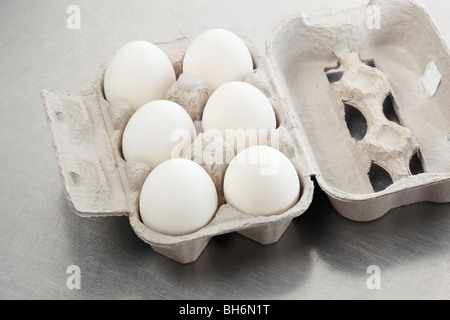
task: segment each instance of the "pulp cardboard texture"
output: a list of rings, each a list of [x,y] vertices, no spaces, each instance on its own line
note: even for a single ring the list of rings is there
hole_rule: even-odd
[[[313,16],[300,13],[282,22],[268,38],[266,56],[259,56],[251,42],[242,36],[252,53],[255,69],[245,81],[258,87],[270,100],[276,113],[278,128],[272,141],[290,159],[298,173],[301,185],[301,198],[295,206],[283,214],[269,217],[255,217],[243,214],[225,203],[222,184],[227,165],[214,163],[218,154],[207,155],[203,152],[208,145],[218,144],[214,150],[223,149],[219,157],[232,158],[233,154],[224,144],[202,132],[184,156],[193,160],[202,159],[202,165],[212,178],[218,191],[220,207],[212,221],[195,233],[176,237],[159,234],[147,228],[140,219],[138,204],[140,189],[149,172],[146,164],[125,162],[121,153],[122,133],[132,113],[131,108],[124,103],[106,101],[103,92],[103,78],[107,63],[94,70],[92,79],[93,91],[78,93],[55,90],[41,92],[66,197],[74,212],[84,217],[127,215],[136,234],[156,251],[181,263],[188,263],[196,260],[213,236],[236,231],[264,245],[278,241],[293,219],[306,211],[312,201],[314,176],[335,207],[344,216],[355,221],[370,221],[380,217],[393,208],[420,201],[450,202],[450,108],[446,105],[450,89],[450,54],[447,46],[437,31],[426,10],[414,1],[392,1],[380,0],[370,2],[381,11],[381,29],[372,29],[367,23],[367,6]],[[179,79],[169,90],[167,98],[183,105],[195,122],[199,120],[211,91],[201,81],[181,74],[183,56],[190,42],[186,37],[158,44],[168,55]],[[367,130],[358,139],[352,135],[345,105],[351,105],[361,113],[367,124]],[[374,164],[384,169],[393,183],[382,191],[375,193],[370,171]],[[391,97],[399,122],[390,121],[382,109],[386,97]],[[418,154],[424,173],[412,174],[409,161]],[[431,69],[438,79],[426,80],[426,72]],[[196,127],[201,133],[201,124],[197,122]]]

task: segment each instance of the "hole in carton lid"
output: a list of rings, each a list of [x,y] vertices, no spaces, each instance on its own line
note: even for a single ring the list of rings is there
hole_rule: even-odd
[[[342,65],[340,64],[339,63],[337,67],[329,67],[325,68],[325,72],[327,77],[330,84],[340,81],[343,75],[344,71],[344,69]]]
[[[388,120],[400,125],[401,124],[398,116],[395,109],[395,103],[391,93],[390,93],[385,99],[383,103],[383,110],[384,114]]]
[[[423,91],[429,95],[431,97],[435,95],[439,87],[441,80],[442,76],[437,67],[434,61],[430,61],[427,66],[425,70],[424,74],[419,80],[420,85]]]
[[[368,66],[372,67],[373,68],[377,68],[375,63],[373,59],[369,59],[367,60],[362,60],[362,62]]]
[[[344,102],[345,112],[345,120],[351,136],[357,141],[363,140],[367,133],[368,128],[368,124],[366,119],[362,113],[358,109],[353,106],[349,104]]]
[[[418,151],[411,157],[410,162],[410,166],[409,164],[410,171],[412,175],[416,175],[424,173],[424,169],[422,163],[420,153],[420,151]]]
[[[385,169],[378,165],[373,162],[372,163],[372,164],[368,174],[371,183],[374,190],[374,192],[379,192],[384,190],[388,187],[393,184],[393,181],[390,175]]]

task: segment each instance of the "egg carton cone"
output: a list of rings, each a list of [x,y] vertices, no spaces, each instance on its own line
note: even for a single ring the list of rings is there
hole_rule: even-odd
[[[244,214],[225,203],[222,185],[227,166],[200,163],[212,178],[218,191],[220,206],[211,223],[194,233],[182,236],[168,236],[152,231],[141,222],[138,205],[140,189],[150,170],[145,164],[124,161],[121,150],[121,140],[124,128],[132,114],[131,108],[125,103],[106,101],[103,89],[103,79],[107,63],[93,71],[91,91],[79,93],[57,90],[43,90],[41,94],[67,199],[74,212],[83,217],[127,215],[134,232],[156,251],[181,263],[194,262],[214,236],[236,232],[265,245],[277,242],[293,220],[305,212],[311,204],[314,190],[313,176],[328,195],[333,205],[344,217],[357,221],[371,221],[381,217],[393,208],[421,201],[450,202],[450,109],[446,104],[450,97],[450,56],[448,48],[425,8],[415,1],[394,1],[378,0],[359,7],[316,15],[308,15],[301,12],[281,22],[268,37],[265,55],[260,55],[250,40],[240,35],[249,48],[254,62],[254,71],[244,80],[258,88],[270,99],[276,115],[278,127],[270,142],[291,160],[298,174],[301,186],[300,201],[284,214],[266,217],[257,217]],[[182,60],[191,41],[185,37],[157,44],[167,54],[175,69],[178,81],[169,89],[167,98],[182,105],[194,120],[198,121],[212,91],[201,81],[182,74]],[[201,133],[186,155],[193,160],[202,155],[205,146],[215,140]],[[197,128],[200,133],[202,124],[196,122]]]

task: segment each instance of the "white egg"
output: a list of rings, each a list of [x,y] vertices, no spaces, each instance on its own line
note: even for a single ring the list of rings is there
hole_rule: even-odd
[[[177,236],[192,233],[196,231],[209,223],[213,217],[217,209],[218,203],[217,193],[213,181],[204,169],[199,165],[192,161],[184,159],[169,160],[161,164],[150,173],[143,185],[140,196],[140,213],[143,223],[152,230],[167,235]]]
[[[227,203],[243,213],[255,216],[268,216],[282,214],[291,208],[298,202],[300,195],[300,183],[298,175],[294,167],[287,157],[277,150],[273,148],[265,146],[256,146],[244,150],[235,157],[230,164],[226,172],[224,180],[224,192]]]
[[[250,146],[266,144],[271,134],[271,130],[276,129],[276,119],[274,111],[270,102],[266,96],[258,89],[252,85],[244,82],[231,82],[222,86],[215,91],[208,100],[203,113],[202,119],[203,131],[222,136],[237,153]]]
[[[253,63],[251,55],[245,43],[236,35],[228,30],[220,29],[212,29],[203,33],[196,38],[189,47],[185,55],[183,63],[183,73],[190,75],[206,83],[213,91],[223,84],[233,81],[243,81],[250,73],[253,69]]]
[[[182,151],[188,148],[194,140],[196,135],[195,127],[192,120],[187,112],[179,105],[173,102],[165,100],[158,100],[149,103],[143,106],[135,112],[128,122],[123,134],[122,143],[122,149],[125,160],[143,162],[149,165],[151,170],[164,161],[174,158],[178,158],[182,156]]]
[[[169,59],[165,53],[159,48],[151,43],[144,41],[134,41],[125,45],[117,51],[109,63],[105,72],[104,83],[104,89],[107,100],[111,101],[115,100],[128,103],[134,111],[150,101],[165,99],[167,91],[176,80],[175,72]]]

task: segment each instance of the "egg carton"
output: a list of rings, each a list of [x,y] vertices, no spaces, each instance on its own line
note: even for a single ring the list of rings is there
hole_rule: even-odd
[[[138,236],[152,247],[155,251],[182,263],[195,261],[213,236],[236,231],[247,237],[264,244],[274,243],[279,239],[294,218],[306,211],[312,201],[313,191],[313,183],[310,176],[303,175],[302,160],[297,154],[289,132],[292,127],[281,104],[276,96],[272,94],[273,90],[265,71],[267,67],[265,57],[258,55],[251,41],[242,36],[252,54],[255,68],[245,81],[254,85],[267,95],[273,106],[279,125],[275,134],[278,149],[291,160],[298,173],[302,188],[300,201],[291,209],[281,215],[266,217],[255,217],[244,214],[224,203],[223,188],[223,180],[228,162],[217,164],[203,157],[210,156],[203,153],[203,148],[217,140],[201,132],[185,155],[194,160],[199,154],[204,160],[200,163],[211,176],[218,192],[220,207],[212,220],[208,225],[194,233],[182,236],[169,236],[152,231],[143,224],[139,214],[138,202],[140,190],[145,179],[150,171],[147,165],[137,162],[125,162],[121,150],[121,142],[124,129],[133,112],[129,105],[121,102],[110,102],[105,99],[103,88],[103,79],[108,62],[93,71],[91,81],[94,89],[88,92],[78,93],[56,90],[41,92],[53,141],[66,196],[73,211],[82,217],[128,215],[132,227]],[[171,41],[157,44],[168,56],[174,67],[178,80],[169,90],[167,98],[182,105],[196,123],[197,131],[202,132],[198,122],[211,91],[203,82],[185,75],[181,75],[181,66],[184,55],[190,43],[188,38],[184,37]],[[235,154],[227,148],[224,152],[225,158],[232,159]]]
[[[314,189],[313,176],[328,195],[333,205],[343,216],[356,221],[370,221],[379,218],[393,208],[421,201],[450,202],[450,110],[446,105],[450,92],[450,56],[448,48],[425,9],[415,1],[396,1],[378,0],[361,7],[311,16],[300,12],[280,23],[268,37],[265,55],[259,55],[251,41],[242,36],[253,56],[255,69],[245,81],[257,86],[270,99],[276,114],[278,126],[276,140],[280,151],[290,159],[298,173],[301,185],[301,198],[294,207],[281,215],[266,217],[255,217],[244,214],[224,203],[222,184],[226,166],[202,164],[215,183],[222,204],[212,221],[195,233],[176,237],[159,234],[147,228],[140,219],[138,207],[139,191],[150,169],[143,163],[124,162],[121,152],[121,136],[132,111],[127,104],[104,100],[103,77],[107,63],[94,70],[92,78],[93,89],[89,92],[77,93],[57,90],[43,91],[42,96],[66,197],[74,212],[85,217],[127,215],[136,234],[158,252],[183,264],[195,261],[214,235],[236,232],[263,244],[277,242],[293,219],[304,213],[311,205]],[[189,38],[182,38],[158,44],[169,56],[177,75],[177,83],[168,91],[168,99],[183,105],[194,120],[200,120],[202,110],[211,92],[200,81],[181,74],[183,56],[190,43]],[[381,29],[371,28],[368,23],[368,9],[380,11]],[[193,144],[189,156],[193,159],[203,149],[197,150]],[[209,143],[208,136],[201,133],[202,145]]]

